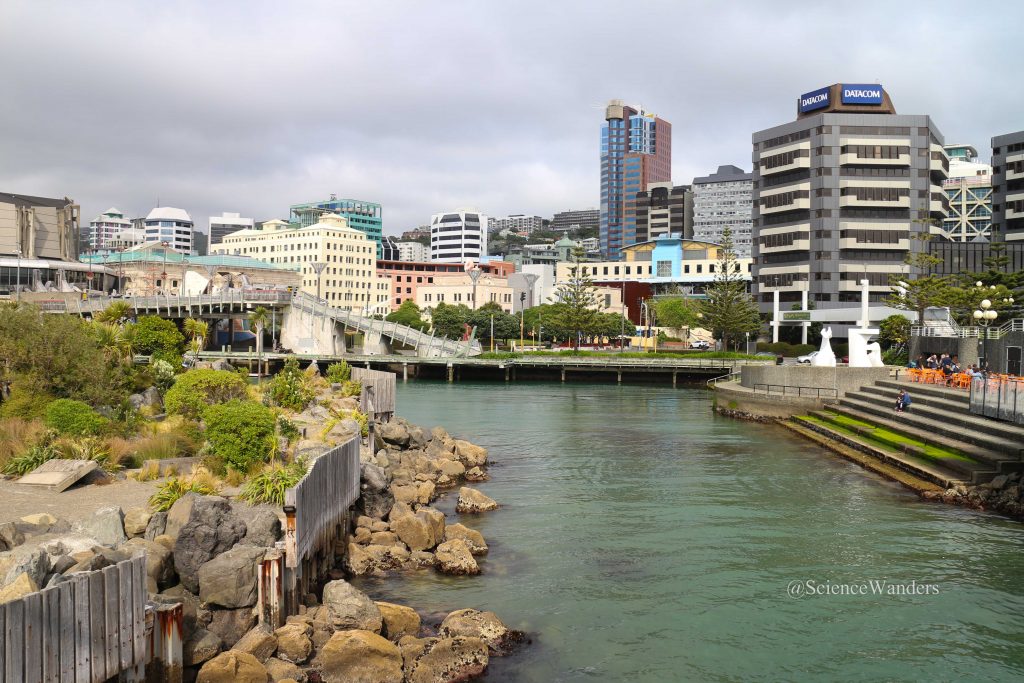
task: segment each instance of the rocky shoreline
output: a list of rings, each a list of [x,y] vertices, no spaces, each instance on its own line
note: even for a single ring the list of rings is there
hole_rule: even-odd
[[[1019,521],[1024,521],[1024,485],[1021,481],[1021,473],[1015,472],[1010,474],[997,476],[991,482],[974,486],[959,485],[942,491],[925,491],[921,495],[926,500],[961,506],[979,510],[995,512]]]
[[[453,437],[439,426],[429,432],[398,417],[377,427],[373,445],[361,448],[361,495],[346,545],[338,550],[339,567],[319,594],[304,595],[298,613],[274,631],[257,626],[256,604],[259,563],[283,539],[279,510],[270,506],[252,506],[217,495],[186,494],[166,512],[108,507],[75,524],[43,513],[0,525],[0,603],[67,580],[72,573],[101,569],[143,552],[146,557],[147,586],[152,602],[184,605],[184,680],[211,683],[226,681],[354,683],[360,681],[435,683],[468,680],[485,672],[490,657],[508,654],[526,638],[503,624],[495,613],[460,608],[429,624],[410,606],[374,601],[343,578],[401,571],[436,571],[453,575],[480,574],[476,558],[489,552],[485,538],[469,525],[450,521],[430,503],[458,487],[457,514],[472,515],[497,509],[498,503],[465,484],[487,480],[487,449]],[[309,458],[324,446],[307,440],[298,445]]]

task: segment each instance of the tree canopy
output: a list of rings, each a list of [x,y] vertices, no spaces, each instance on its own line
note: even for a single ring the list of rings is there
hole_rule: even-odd
[[[568,278],[556,287],[554,299],[564,305],[555,315],[559,318],[556,323],[566,331],[574,349],[578,349],[581,338],[593,336],[598,333],[598,322],[602,307],[593,281],[580,264],[585,254],[581,248],[575,248],[572,253],[573,263],[569,270]]]
[[[392,312],[385,317],[386,321],[393,322],[420,330],[426,330],[431,326],[422,319],[420,309],[416,303],[411,299],[407,299],[400,304],[398,309]]]
[[[720,256],[714,282],[706,290],[707,297],[701,304],[702,327],[710,330],[716,339],[722,340],[723,348],[727,349],[732,341],[747,333],[757,334],[761,328],[761,319],[757,308],[747,290],[747,286],[738,268],[731,231],[727,226],[723,232],[719,254]]]

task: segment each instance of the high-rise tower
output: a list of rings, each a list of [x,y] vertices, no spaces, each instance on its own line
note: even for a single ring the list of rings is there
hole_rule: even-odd
[[[601,134],[601,202],[600,235],[602,250],[608,258],[617,258],[621,249],[636,241],[636,193],[646,190],[649,183],[671,182],[671,124],[653,114],[626,105],[620,100],[612,100],[606,108],[605,122]]]

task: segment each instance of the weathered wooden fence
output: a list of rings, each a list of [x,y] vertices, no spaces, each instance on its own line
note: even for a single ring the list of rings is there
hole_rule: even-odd
[[[182,608],[180,604],[147,611],[146,561],[141,555],[97,571],[72,574],[67,581],[0,606],[0,681],[7,683],[101,683],[113,677],[128,681],[156,680],[181,681],[181,642]]]
[[[294,487],[286,490],[284,511],[286,516],[284,589],[287,614],[293,614],[297,606],[296,601],[331,569],[336,544],[342,542],[346,531],[348,511],[360,495],[360,454],[361,438],[357,435],[345,443],[332,449],[316,459],[303,479]]]
[[[351,372],[351,379],[360,382],[363,388],[360,399],[361,410],[378,422],[388,422],[393,416],[395,411],[396,397],[396,373],[374,370],[366,368],[352,367]],[[372,406],[373,415],[369,414]]]

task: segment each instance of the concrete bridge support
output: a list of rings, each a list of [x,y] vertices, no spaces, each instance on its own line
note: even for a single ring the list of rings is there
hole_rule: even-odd
[[[297,353],[327,355],[339,355],[346,352],[344,332],[334,320],[293,307],[288,307],[283,313],[280,339],[283,346]]]

